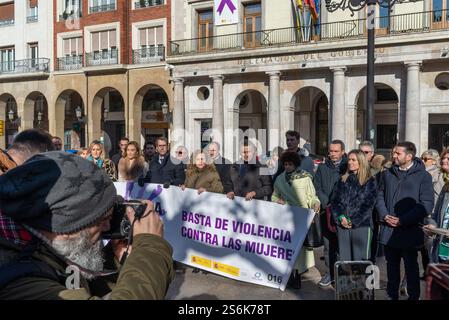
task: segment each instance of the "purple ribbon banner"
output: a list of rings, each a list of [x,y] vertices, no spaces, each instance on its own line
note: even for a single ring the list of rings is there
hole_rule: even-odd
[[[236,9],[236,8],[233,3],[232,0],[221,0],[221,1],[217,10],[220,15],[221,15],[223,11],[225,6],[227,5],[233,14]]]

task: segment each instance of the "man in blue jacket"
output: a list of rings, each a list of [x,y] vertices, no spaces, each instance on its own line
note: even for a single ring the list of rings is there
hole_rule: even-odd
[[[379,237],[379,242],[385,246],[385,254],[387,265],[387,275],[388,279],[387,290],[390,299],[397,300],[399,296],[400,276],[400,267],[401,259],[404,260],[408,296],[410,300],[419,300],[420,294],[420,286],[419,269],[417,257],[419,248],[424,245],[424,235],[420,225],[424,223],[424,218],[432,212],[434,201],[432,179],[421,160],[415,157],[416,153],[416,146],[410,142],[400,142],[393,148],[393,159],[394,165],[389,169],[383,172],[383,182],[380,188],[376,205],[381,225]]]
[[[155,142],[156,151],[157,151],[149,165],[149,169],[144,179],[139,179],[139,184],[143,185],[144,182],[149,183],[156,183],[168,185],[173,185],[178,186],[184,184],[185,180],[185,176],[184,167],[182,163],[171,158],[169,152],[168,144],[168,140],[164,137],[159,137]]]
[[[338,259],[338,242],[336,234],[330,231],[327,225],[326,208],[330,203],[330,200],[335,186],[347,169],[347,157],[345,153],[345,145],[343,141],[339,140],[334,140],[330,142],[328,158],[325,163],[320,164],[314,178],[314,184],[316,192],[321,204],[322,213],[321,216],[321,226],[323,234],[324,252],[326,271],[318,283],[319,287],[326,287],[331,285],[334,280],[334,265]]]

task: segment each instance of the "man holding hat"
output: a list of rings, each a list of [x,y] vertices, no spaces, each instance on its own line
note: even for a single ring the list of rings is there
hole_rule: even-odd
[[[21,246],[0,237],[0,299],[74,299],[78,300],[107,298],[108,299],[163,299],[173,276],[172,248],[163,237],[163,223],[150,201],[146,201],[147,207],[141,219],[134,222],[133,229],[134,237],[130,254],[118,272],[106,272],[104,266],[117,266],[124,248],[117,245],[111,248],[110,258],[104,254],[101,238],[101,233],[109,229],[113,208],[116,202],[116,190],[110,178],[100,169],[90,162],[76,155],[55,151],[34,156],[22,165],[9,171],[0,177],[0,210],[2,214],[11,218],[30,232],[33,238]],[[134,210],[127,207],[127,214],[130,221],[134,220]],[[79,281],[73,275],[79,270]]]

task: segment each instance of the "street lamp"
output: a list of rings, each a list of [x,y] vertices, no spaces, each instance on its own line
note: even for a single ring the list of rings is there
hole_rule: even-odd
[[[12,108],[11,110],[10,108],[10,111],[8,113],[8,118],[12,124],[20,126],[21,120],[21,118],[19,117],[16,118],[15,113]]]
[[[374,114],[374,99],[375,83],[374,81],[375,71],[375,16],[376,4],[382,7],[390,9],[398,2],[406,2],[403,0],[325,0],[326,8],[330,13],[334,12],[339,9],[344,10],[348,9],[351,13],[351,17],[356,12],[368,7],[368,11],[366,21],[366,26],[368,31],[367,70],[367,87],[366,91],[367,113],[366,122],[365,139],[375,143]]]
[[[43,115],[42,111],[39,110],[37,114],[38,125],[40,125],[40,124],[42,120]]]
[[[78,106],[75,108],[75,112],[78,122],[85,122],[85,118],[82,114],[82,108],[79,106]],[[107,112],[106,115],[107,117]]]

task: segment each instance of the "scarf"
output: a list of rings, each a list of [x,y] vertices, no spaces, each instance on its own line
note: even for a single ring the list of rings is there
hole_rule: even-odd
[[[287,182],[291,187],[292,182],[297,179],[305,178],[306,177],[310,177],[312,180],[312,176],[307,172],[299,168],[296,168],[295,170],[289,173],[285,172],[285,177]]]
[[[32,237],[31,235],[22,225],[15,223],[13,219],[4,215],[0,211],[0,238],[10,241],[15,244],[22,247],[27,245],[31,241]]]
[[[100,168],[104,167],[103,166],[104,160],[100,158],[96,159],[93,158],[92,155],[89,155],[87,159],[88,160],[93,162]]]

